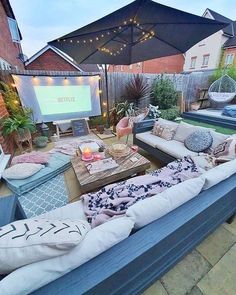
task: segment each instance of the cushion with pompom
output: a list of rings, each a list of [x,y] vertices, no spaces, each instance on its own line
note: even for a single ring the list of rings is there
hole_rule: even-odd
[[[209,131],[205,130],[196,130],[187,137],[184,142],[186,148],[194,152],[202,152],[206,150],[212,145],[213,139]]]

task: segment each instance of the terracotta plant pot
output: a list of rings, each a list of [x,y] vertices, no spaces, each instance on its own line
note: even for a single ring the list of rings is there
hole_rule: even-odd
[[[13,133],[13,137],[16,143],[22,142],[29,141],[32,139],[31,134],[29,130],[30,129],[24,129],[24,131],[22,132],[17,131]]]

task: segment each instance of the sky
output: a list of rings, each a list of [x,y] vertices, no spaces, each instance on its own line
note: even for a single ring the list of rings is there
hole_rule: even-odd
[[[128,0],[10,0],[14,12],[21,32],[23,36],[22,46],[24,54],[30,57],[39,50],[45,46],[47,42],[57,38],[92,22],[132,2]],[[235,0],[179,0],[158,0],[159,3],[201,16],[207,7],[231,19],[236,20],[236,9]]]

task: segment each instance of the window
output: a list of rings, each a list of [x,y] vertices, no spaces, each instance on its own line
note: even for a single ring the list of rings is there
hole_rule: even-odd
[[[140,69],[141,67],[141,62],[138,62],[136,66],[137,66],[137,69]]]
[[[194,69],[196,65],[196,63],[197,57],[192,57],[191,59],[190,68]]]
[[[207,67],[209,62],[209,59],[210,55],[208,54],[204,55],[203,54],[202,67]]]
[[[130,70],[132,70],[132,63],[129,67]]]
[[[123,65],[121,65],[120,68],[121,71],[123,71]]]
[[[233,64],[234,58],[234,53],[230,53],[232,54],[227,54],[225,60],[225,65],[228,65]]]
[[[16,20],[13,19],[8,17],[8,23],[11,34],[11,35],[13,42],[20,42],[20,36],[18,26]]]
[[[5,70],[10,70],[11,69],[11,65],[3,59],[1,57],[0,59],[0,69]]]

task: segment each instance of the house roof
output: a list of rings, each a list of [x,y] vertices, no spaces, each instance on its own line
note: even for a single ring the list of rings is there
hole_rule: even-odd
[[[207,11],[209,11],[213,18],[217,21],[222,22],[229,23],[229,26],[226,27],[222,29],[222,30],[224,34],[234,36],[234,30],[233,25],[234,21],[214,11],[208,8],[207,7]]]
[[[0,0],[5,11],[7,16],[15,20],[16,20],[15,16],[10,3],[9,0]],[[20,40],[22,40],[22,36],[20,31],[18,27],[19,35],[20,35]],[[16,25],[18,26],[18,24]]]
[[[77,64],[71,57],[64,53],[60,50],[50,45],[47,45],[40,50],[27,60],[25,63],[26,66],[33,62],[33,61],[39,57],[48,50],[52,50],[66,61],[72,65],[73,66],[79,71],[88,72],[99,72],[100,70],[98,65],[94,64]]]
[[[225,43],[223,47],[225,48],[232,47],[236,47],[236,21],[233,22],[234,35],[233,37],[228,39]]]

